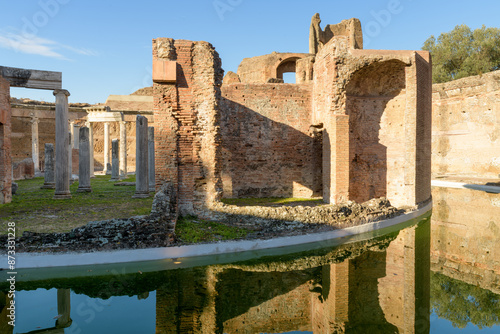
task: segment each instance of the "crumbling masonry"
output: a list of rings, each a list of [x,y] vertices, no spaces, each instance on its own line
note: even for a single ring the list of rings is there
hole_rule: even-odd
[[[279,196],[311,197],[321,195],[326,203],[337,203],[347,200],[362,201],[384,196],[397,206],[416,205],[430,199],[431,155],[431,66],[430,53],[423,51],[362,50],[361,26],[358,19],[344,21],[337,25],[328,25],[324,31],[319,27],[319,14],[311,22],[310,53],[275,53],[243,60],[236,73],[228,72],[222,83],[223,72],[218,54],[210,43],[160,38],[153,40],[153,65],[156,162],[156,187],[170,180],[178,189],[178,213],[210,216],[210,212],[216,211],[220,197],[256,197]],[[296,84],[283,84],[283,73],[295,72]]]

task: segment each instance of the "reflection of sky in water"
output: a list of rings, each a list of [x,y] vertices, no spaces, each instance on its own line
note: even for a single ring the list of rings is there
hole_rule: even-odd
[[[433,312],[430,318],[430,333],[459,333],[468,334],[472,333],[491,334],[496,334],[500,333],[500,326],[496,325],[489,328],[484,328],[480,329],[476,326],[469,324],[464,328],[460,329],[452,326],[451,322],[445,319],[441,319],[437,317]]]
[[[156,294],[153,290],[146,299],[138,300],[137,296],[115,296],[105,300],[93,298],[71,292],[71,313],[72,325],[64,330],[64,334],[91,333],[95,334],[102,333],[118,333],[122,334],[129,333],[155,333]],[[13,333],[25,333],[31,331],[54,327],[57,314],[57,290],[38,289],[35,291],[19,291],[16,295],[16,304],[20,306],[16,311],[16,325]],[[29,305],[29,307],[22,307],[22,305]]]

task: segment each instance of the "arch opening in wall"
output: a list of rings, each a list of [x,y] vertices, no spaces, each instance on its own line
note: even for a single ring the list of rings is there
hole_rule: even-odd
[[[276,78],[279,79],[283,80],[284,83],[296,83],[295,75],[296,73],[296,61],[301,58],[297,57],[292,57],[284,60],[277,66],[276,71]]]
[[[406,94],[406,64],[398,60],[389,60],[380,62],[376,62],[359,70],[352,75],[346,88],[346,112],[349,116],[349,195],[350,199],[360,202],[379,197],[386,197],[392,202],[403,196],[405,182],[404,178],[405,126]]]

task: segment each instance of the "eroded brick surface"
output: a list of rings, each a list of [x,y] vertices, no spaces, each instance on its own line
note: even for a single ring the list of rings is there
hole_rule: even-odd
[[[153,43],[153,57],[177,61],[177,83],[154,83],[154,100],[155,126],[158,130],[155,135],[156,159],[156,178],[157,186],[168,180],[173,182],[178,188],[178,200],[179,212],[183,214],[204,214],[206,208],[221,197],[222,187],[220,176],[220,141],[218,105],[220,98],[220,86],[222,82],[222,72],[220,58],[210,43],[167,39],[155,39]]]
[[[11,119],[10,96],[10,85],[5,79],[0,76],[0,204],[8,203],[11,202],[12,196],[12,192],[11,188],[12,184],[12,177],[11,154],[12,149],[11,142]]]

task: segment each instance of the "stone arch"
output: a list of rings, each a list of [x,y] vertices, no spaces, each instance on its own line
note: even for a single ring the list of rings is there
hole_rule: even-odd
[[[349,198],[356,201],[360,202],[379,197],[385,197],[395,200],[404,194],[404,161],[405,143],[404,120],[406,105],[406,64],[398,59],[391,59],[383,61],[376,61],[352,73],[346,86],[346,113],[349,117]]]
[[[296,73],[296,63],[299,58],[300,60],[300,57],[288,57],[280,62],[277,66],[276,69],[276,76],[274,76],[278,79],[282,79],[283,81],[283,74],[286,73]]]

